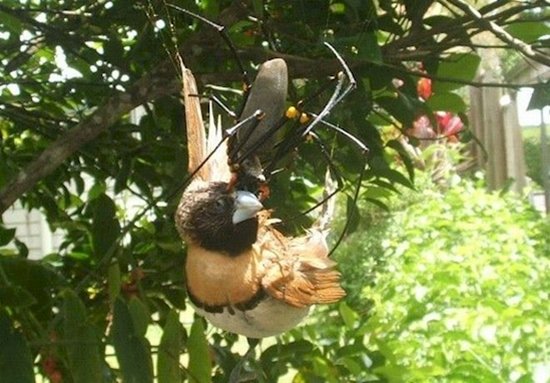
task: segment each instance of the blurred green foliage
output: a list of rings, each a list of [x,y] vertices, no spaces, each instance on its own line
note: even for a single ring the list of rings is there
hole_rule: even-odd
[[[523,382],[544,381],[550,368],[550,307],[547,303],[550,286],[550,223],[516,195],[490,193],[474,181],[463,180],[443,192],[429,181],[415,193],[407,191],[394,199],[390,206],[407,206],[375,221],[347,241],[339,258],[340,266],[351,291],[349,303],[356,313],[363,334],[364,356],[372,361],[364,366],[366,375],[389,381],[457,381],[482,382],[519,381]]]

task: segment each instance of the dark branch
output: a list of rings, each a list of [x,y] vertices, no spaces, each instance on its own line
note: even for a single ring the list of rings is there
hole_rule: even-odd
[[[166,95],[176,93],[181,85],[177,81],[171,66],[165,64],[159,66],[157,70],[150,74],[145,76],[138,81],[127,92],[114,95],[87,118],[55,141],[3,188],[0,192],[0,215],[23,194],[31,189],[41,180],[50,174],[81,147],[94,139],[123,116],[139,105]]]

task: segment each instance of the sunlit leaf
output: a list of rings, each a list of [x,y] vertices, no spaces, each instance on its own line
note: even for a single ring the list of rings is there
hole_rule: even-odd
[[[357,318],[357,313],[354,312],[345,302],[341,302],[338,307],[339,309],[340,315],[342,318],[347,328],[350,329],[354,328]]]
[[[120,297],[115,301],[114,308],[113,322],[111,332],[118,362],[125,382],[140,383],[148,383],[153,382],[153,370],[149,344],[147,340],[137,332],[135,327],[134,322],[127,305]]]
[[[467,107],[465,102],[460,96],[455,93],[449,92],[444,92],[442,93],[436,93],[431,96],[426,102],[429,107],[434,111],[445,111],[457,113],[461,113],[466,112]]]
[[[461,54],[457,53],[451,55],[444,61],[439,64],[437,75],[439,79],[434,80],[433,85],[433,89],[435,94],[447,92],[464,86],[463,82],[474,81],[481,59],[479,55],[472,53],[465,53]],[[447,81],[449,80],[457,80],[457,82]]]
[[[201,319],[196,319],[193,323],[187,344],[187,348],[189,352],[189,356],[188,373],[190,381],[196,383],[204,383],[211,382],[211,378],[212,362],[210,358],[209,347],[205,334],[205,330]]]
[[[184,330],[179,321],[179,314],[175,311],[170,311],[166,319],[166,323],[164,327],[159,347],[157,366],[158,376],[158,383],[169,383],[182,381],[183,377],[183,373],[180,367],[180,354],[183,344],[182,339]]]
[[[148,309],[146,305],[139,299],[135,297],[131,297],[128,307],[133,320],[135,333],[139,336],[145,336],[147,328],[149,324],[150,318],[150,314]]]
[[[90,322],[84,305],[75,293],[71,289],[64,292],[63,317],[63,326],[64,336],[69,364],[72,377],[77,382],[90,383],[103,382],[103,368],[100,350],[101,344],[100,339],[94,332],[94,327]]]
[[[528,43],[533,43],[538,39],[544,36],[550,35],[550,26],[548,23],[539,21],[520,21],[509,25],[505,28],[506,32],[507,32],[513,36]]]

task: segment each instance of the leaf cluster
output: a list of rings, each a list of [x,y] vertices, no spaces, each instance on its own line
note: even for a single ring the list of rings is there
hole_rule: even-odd
[[[353,309],[360,315],[355,324],[363,329],[364,355],[373,361],[368,371],[381,379],[392,381],[474,381],[478,382],[517,381],[535,381],[536,375],[548,368],[548,322],[550,312],[544,303],[547,298],[550,269],[548,246],[548,223],[531,207],[513,195],[489,193],[470,181],[463,181],[443,193],[434,187],[423,188],[413,199],[404,197],[407,207],[384,218],[372,229],[356,234],[349,242],[340,262],[342,271],[353,287],[364,286],[359,297],[352,294]],[[359,262],[366,273],[362,275],[355,271]]]

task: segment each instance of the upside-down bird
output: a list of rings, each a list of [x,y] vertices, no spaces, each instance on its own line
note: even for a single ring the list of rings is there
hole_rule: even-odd
[[[208,136],[204,130],[195,81],[190,71],[183,68],[184,93],[189,157],[189,172],[194,174],[194,178],[183,193],[175,217],[178,232],[187,245],[185,271],[188,294],[198,313],[216,327],[251,338],[261,338],[280,334],[296,326],[308,313],[311,305],[334,303],[346,295],[339,283],[340,275],[335,268],[335,262],[328,258],[328,248],[326,242],[328,218],[331,212],[327,204],[324,215],[301,237],[287,237],[274,228],[275,219],[271,218],[271,212],[263,209],[261,187],[264,180],[256,171],[273,141],[270,134],[262,135],[272,127],[283,113],[287,83],[286,64],[280,58],[263,63],[246,104],[253,103],[253,108],[245,105],[243,118],[253,114],[255,109],[261,109],[264,118],[233,137],[236,148],[229,156],[222,132],[211,116]],[[254,96],[254,87],[258,89],[271,86],[280,93],[271,98]],[[254,164],[246,168],[246,162]],[[275,80],[270,74],[275,71]]]

